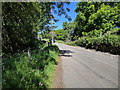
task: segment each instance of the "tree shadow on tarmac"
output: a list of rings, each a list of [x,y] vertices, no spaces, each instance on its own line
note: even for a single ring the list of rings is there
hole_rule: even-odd
[[[71,53],[75,53],[69,50],[60,50],[60,56],[68,57],[72,57],[73,56],[69,54]]]

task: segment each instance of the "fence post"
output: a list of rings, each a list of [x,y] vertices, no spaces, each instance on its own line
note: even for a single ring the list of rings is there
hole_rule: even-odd
[[[31,55],[30,52],[31,51],[29,46],[28,51],[28,57],[30,60]]]

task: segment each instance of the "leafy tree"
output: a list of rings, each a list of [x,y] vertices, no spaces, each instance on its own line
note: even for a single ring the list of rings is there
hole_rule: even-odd
[[[82,36],[82,32],[88,32],[94,30],[104,29],[107,30],[113,27],[114,26],[120,26],[119,23],[120,25],[119,20],[119,9],[120,3],[103,2],[79,2],[76,7],[76,13],[78,13],[78,14],[75,20],[76,26],[76,30],[77,34],[76,32],[77,35]],[[105,19],[108,21],[105,21],[104,17],[108,19]]]
[[[120,22],[120,13],[119,15],[120,11],[117,6],[115,7],[111,7],[107,5],[102,4],[100,9],[95,13],[90,16],[88,22],[88,28],[89,26],[89,25],[93,25],[95,29],[96,27],[97,30],[102,29],[103,34],[107,32],[105,31],[107,31],[116,26],[118,25],[116,24]]]
[[[50,29],[51,31],[51,25],[50,27],[51,21],[51,17],[53,17],[52,19],[55,21],[56,21],[51,12],[51,5],[53,11],[60,16],[60,15],[64,14],[66,18],[68,18],[70,21],[70,17],[65,13],[69,10],[67,9],[63,8],[64,4],[63,2],[59,3],[51,2],[47,3],[41,2],[32,2],[28,3],[20,2],[4,2],[2,6],[2,20],[3,18],[2,27],[2,44],[3,52],[6,53],[13,53],[18,52],[24,50],[25,50],[30,47],[34,49],[37,45],[37,32],[40,31],[45,31],[49,33]],[[70,3],[65,3],[68,4]]]
[[[74,22],[66,23],[68,22],[63,22],[63,26],[62,24],[63,28],[63,31],[64,29],[67,33],[68,40],[71,40],[71,36],[73,35],[75,28],[75,23]]]
[[[2,12],[3,24],[2,31],[3,29],[2,33],[3,41],[2,39],[3,43],[3,52],[7,53],[12,52],[12,53],[22,50],[27,49],[29,47],[33,48],[34,46],[35,48],[37,41],[36,43],[37,39],[37,32],[39,28],[43,27],[43,25],[45,25],[49,20],[47,13],[45,16],[44,13],[45,11],[43,13],[42,8],[42,6],[46,5],[42,3],[22,3],[18,2],[14,3],[9,3],[5,2],[4,4],[3,2],[2,9],[3,10]],[[39,22],[44,21],[41,23]],[[46,12],[48,11],[47,9]],[[44,14],[44,17],[43,16]],[[39,23],[41,24],[38,24]]]
[[[67,37],[67,32],[66,31],[62,29],[57,29],[59,30],[54,30],[54,31],[56,34],[55,39],[60,40],[64,40],[65,41]]]
[[[95,5],[91,2],[81,2],[77,4],[76,8],[75,12],[76,10],[76,14],[77,12],[78,14],[75,20],[76,24],[76,26],[77,30],[76,28],[77,31],[76,31],[80,37],[82,35],[82,31],[85,31],[86,29],[86,25],[88,21],[89,16],[93,13],[95,13]]]

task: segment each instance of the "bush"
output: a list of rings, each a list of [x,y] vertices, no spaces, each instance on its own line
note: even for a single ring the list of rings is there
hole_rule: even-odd
[[[66,42],[67,46],[68,45],[76,46],[75,42],[77,41],[73,41],[71,42]]]
[[[59,52],[59,50],[57,46],[49,47],[47,47],[42,50],[35,50],[31,51],[31,56],[32,57],[28,58],[27,53],[23,53],[19,54],[19,53],[13,56],[11,56],[7,58],[3,58],[3,64],[4,62],[3,69],[3,89],[8,88],[19,88],[34,89],[38,89],[42,88],[45,89],[50,87],[53,74],[53,73],[55,69],[55,64],[57,64],[57,60]]]
[[[120,41],[119,43],[120,39],[120,36],[116,35],[105,35],[107,36],[100,37],[96,37],[92,38],[88,37],[83,37],[79,40],[75,42],[75,44],[83,47],[96,49],[97,50],[108,52],[115,54],[119,54],[120,52]]]
[[[89,32],[82,32],[82,35],[85,36],[94,37],[95,36],[99,37],[101,32],[102,32],[102,29],[96,30],[96,29]]]

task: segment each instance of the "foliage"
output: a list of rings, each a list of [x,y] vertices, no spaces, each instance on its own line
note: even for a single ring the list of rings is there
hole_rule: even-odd
[[[3,63],[6,63],[3,66],[3,89],[8,88],[17,88],[34,89],[38,89],[42,88],[45,89],[50,87],[54,70],[55,70],[55,63],[56,65],[58,61],[57,61],[59,50],[57,46],[53,46],[51,47],[47,47],[42,50],[35,50],[31,51],[31,56],[32,57],[28,58],[27,53],[16,54],[16,55],[8,57],[3,59]]]
[[[79,40],[75,42],[75,44],[83,47],[96,49],[97,50],[109,52],[115,54],[120,54],[120,41],[119,43],[120,39],[120,36],[116,35],[105,35],[105,36],[93,38],[85,37],[83,37]]]
[[[53,21],[58,21],[54,17],[51,12],[51,7],[53,11],[53,12],[59,16],[64,15],[68,20],[72,20],[71,19],[67,14],[66,12],[70,9],[62,7],[66,4],[69,4],[69,2],[46,2],[48,3],[42,2],[31,2],[27,3],[23,2],[4,2],[2,5],[2,21],[3,19],[2,26],[2,44],[3,52],[7,54],[10,53],[15,53],[26,49],[30,47],[30,48],[34,48],[38,44],[37,37],[37,32],[39,31],[41,32],[46,31],[47,33],[48,34],[51,29],[51,19],[53,19]]]
[[[66,31],[62,29],[57,29],[59,30],[54,30],[55,34],[56,34],[55,39],[58,40],[64,40],[65,41],[67,36],[67,32]]]
[[[65,44],[65,41],[60,40],[56,40],[56,42]]]
[[[70,40],[71,42],[71,38],[73,37],[73,35],[75,28],[75,23],[74,22],[66,23],[68,22],[63,22],[62,27],[63,25],[63,30],[65,30],[67,34],[66,40]]]
[[[99,10],[95,13],[90,16],[88,21],[88,25],[92,25],[96,28],[98,29],[102,29],[102,32],[103,34],[107,32],[105,31],[108,31],[112,28],[117,25],[118,21],[119,23],[120,21],[119,17],[120,19],[120,13],[119,15],[120,9],[119,11],[118,7],[111,7],[107,5],[102,4]]]
[[[25,49],[29,47],[34,48],[37,44],[37,33],[40,28],[44,26],[42,25],[46,25],[50,18],[49,19],[49,15],[50,14],[44,13],[50,11],[50,8],[44,9],[45,7],[46,6],[50,7],[48,6],[50,5],[45,5],[45,3],[25,3],[21,2],[11,3],[4,2],[2,6],[2,14],[3,22],[2,33],[3,41],[2,39],[3,45],[2,43],[3,48],[3,52],[8,53],[14,53]]]
[[[71,10],[69,8],[65,7],[67,3],[68,6],[70,3],[71,2],[52,2],[52,11],[53,13],[58,15],[59,16],[64,15],[66,19],[67,18],[70,22],[72,20],[71,17],[65,12],[69,12]],[[55,22],[59,20],[58,19],[54,19]],[[52,17],[54,17],[53,15]],[[56,8],[57,8],[57,9],[56,10]]]
[[[102,29],[96,30],[96,29],[89,32],[82,32],[83,37],[84,36],[91,37],[101,37],[102,35]],[[111,34],[115,35],[119,35],[120,29],[118,28],[111,28],[110,30],[103,34],[104,35],[111,35]]]
[[[47,3],[41,2],[31,2],[27,3],[23,2],[13,2],[7,3],[9,2],[5,2],[3,3],[2,4],[2,21],[3,19],[2,26],[2,42],[3,54],[4,52],[6,56],[7,57],[3,58],[3,89],[8,88],[23,88],[30,89],[32,88],[37,89],[41,88],[45,89],[49,87],[51,83],[51,79],[54,71],[54,65],[57,64],[57,58],[59,51],[57,46],[45,47],[45,42],[40,40],[37,40],[37,33],[38,31],[42,33],[43,34],[47,34],[50,32],[51,28],[51,19],[55,21],[55,22],[58,21],[54,17],[51,12],[51,7],[55,14],[59,16],[64,15],[68,20],[72,20],[71,19],[67,14],[66,12],[69,11],[69,8],[64,8],[65,3],[61,2],[51,2]],[[31,57],[28,57],[26,50],[29,48],[31,48]],[[66,2],[67,5],[70,2]]]
[[[61,40],[57,40],[56,42],[69,45],[76,46],[75,42],[76,44],[76,41],[66,42]]]
[[[71,34],[75,27],[75,23],[73,22],[69,23],[65,22],[63,22],[62,27],[63,25],[63,30],[65,30],[70,34]]]
[[[112,28],[111,30],[106,32],[105,35],[120,35],[120,28]]]
[[[102,35],[111,29],[115,26],[119,26],[120,28],[120,21],[119,17],[120,19],[120,13],[119,15],[120,9],[119,10],[120,3],[103,2],[79,2],[78,4],[77,2],[76,10],[74,10],[78,13],[74,21],[76,23],[76,27],[75,34],[80,36],[80,37],[82,36],[82,32],[89,32],[93,30],[98,30],[98,32],[101,28],[102,30]]]
[[[95,37],[93,36],[99,37],[102,31],[102,29],[98,30],[94,29],[96,30],[93,30],[87,33],[88,32],[82,32],[82,35],[84,36]]]
[[[66,42],[67,46],[68,45],[76,46],[76,41],[71,41],[73,42]]]

